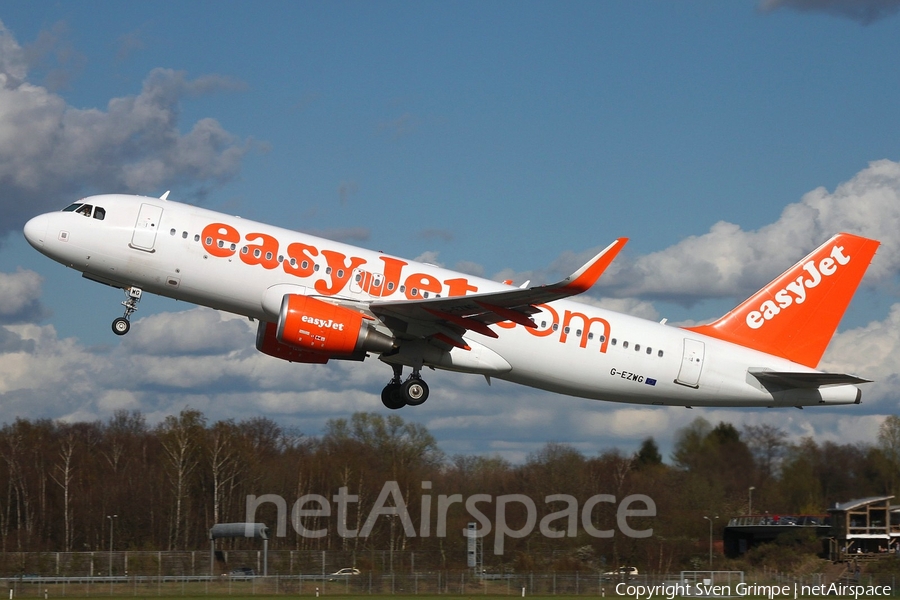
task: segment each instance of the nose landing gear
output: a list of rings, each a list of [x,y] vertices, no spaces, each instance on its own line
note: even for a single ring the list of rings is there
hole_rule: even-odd
[[[383,388],[381,396],[384,406],[394,411],[406,405],[417,406],[425,402],[429,395],[428,385],[421,378],[419,369],[415,368],[405,382],[402,382],[402,365],[392,365],[394,376],[388,384]]]
[[[127,300],[121,303],[125,308],[125,312],[123,317],[116,318],[112,323],[112,331],[117,335],[121,336],[126,334],[130,329],[130,317],[137,309],[137,305],[141,299],[142,289],[135,287],[131,287],[125,290]]]

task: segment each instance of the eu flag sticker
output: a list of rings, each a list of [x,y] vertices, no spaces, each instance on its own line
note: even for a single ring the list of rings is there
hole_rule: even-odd
[[[646,384],[653,386],[655,386],[657,382],[657,380],[652,378],[646,378],[645,381]]]

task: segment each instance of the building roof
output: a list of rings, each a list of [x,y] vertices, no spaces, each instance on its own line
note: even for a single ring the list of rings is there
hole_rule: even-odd
[[[844,512],[858,508],[869,504],[873,504],[890,500],[894,498],[893,494],[885,496],[871,497],[853,500],[843,503],[835,503],[834,507],[828,509],[828,512]]]

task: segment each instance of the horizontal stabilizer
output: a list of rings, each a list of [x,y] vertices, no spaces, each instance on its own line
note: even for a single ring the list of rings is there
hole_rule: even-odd
[[[764,384],[773,384],[791,388],[803,388],[812,389],[826,386],[868,383],[872,380],[869,380],[848,374],[813,372],[785,372],[769,371],[750,367],[749,373]]]

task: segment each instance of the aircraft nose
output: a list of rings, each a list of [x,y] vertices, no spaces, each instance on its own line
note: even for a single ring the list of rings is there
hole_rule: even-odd
[[[35,248],[39,250],[43,247],[48,224],[48,219],[46,215],[40,215],[33,218],[26,223],[24,227],[24,234],[28,242]]]

